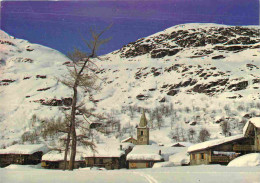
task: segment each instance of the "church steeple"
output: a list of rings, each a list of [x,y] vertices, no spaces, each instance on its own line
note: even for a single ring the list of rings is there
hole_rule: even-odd
[[[137,144],[140,145],[149,145],[149,131],[148,122],[145,115],[145,112],[144,109],[141,117],[140,122],[137,128]]]
[[[145,112],[144,109],[141,117],[140,122],[138,127],[147,127],[147,120],[145,114]]]

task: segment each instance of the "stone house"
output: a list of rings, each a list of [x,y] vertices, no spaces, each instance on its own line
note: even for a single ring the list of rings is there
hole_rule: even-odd
[[[196,144],[188,148],[188,152],[190,153],[190,163],[191,165],[210,164],[227,164],[241,153],[240,151],[234,151],[234,147],[238,145],[244,145],[250,142],[245,138],[243,134],[240,135],[238,135],[215,140],[207,141],[202,143]]]
[[[49,150],[46,145],[42,144],[34,144],[30,145],[14,145],[9,147],[5,149],[0,149],[0,167],[5,167],[11,164],[30,165],[35,165],[41,162],[42,155],[48,152]]]
[[[164,161],[163,157],[159,148],[161,146],[149,145],[138,145],[133,148],[133,149],[127,156],[127,160],[129,165],[129,169],[144,168],[151,168],[155,162],[162,162]]]
[[[153,167],[154,164],[160,162],[169,161],[169,157],[174,154],[175,154],[187,149],[184,147],[179,147],[163,146],[159,146],[155,144],[151,144],[153,145],[136,145],[133,149],[127,156],[127,160],[130,169],[143,168],[149,168]]]

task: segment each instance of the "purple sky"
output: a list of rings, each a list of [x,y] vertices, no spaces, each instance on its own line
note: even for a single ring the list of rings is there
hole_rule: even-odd
[[[84,48],[79,32],[85,36],[90,26],[95,26],[101,28],[113,22],[113,26],[107,34],[107,36],[112,36],[112,40],[100,50],[100,54],[104,54],[119,48],[124,45],[137,39],[154,33],[175,25],[185,23],[199,22],[204,23],[215,23],[233,25],[257,25],[259,22],[259,0],[179,0],[135,1],[131,0],[115,1],[104,0],[102,1],[85,1],[39,2],[26,1],[24,2],[1,2],[1,28],[10,34],[15,36],[21,38],[57,49],[64,53],[70,50],[75,46]]]

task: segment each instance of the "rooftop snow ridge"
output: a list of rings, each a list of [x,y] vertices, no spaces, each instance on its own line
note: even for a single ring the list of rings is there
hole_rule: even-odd
[[[251,118],[249,121],[253,124],[254,124],[255,127],[260,128],[260,117],[253,117],[255,118]]]
[[[48,152],[49,151],[48,147],[44,144],[36,144],[24,145],[20,144],[22,145],[16,145],[10,146],[5,149],[0,149],[0,154],[32,154],[36,152],[43,152],[43,154]]]
[[[207,141],[193,145],[188,148],[188,152],[191,152],[200,150],[205,149],[219,145],[232,141],[239,139],[245,138],[244,137],[243,133],[238,135],[232,136],[219,139],[215,139],[213,140]]]

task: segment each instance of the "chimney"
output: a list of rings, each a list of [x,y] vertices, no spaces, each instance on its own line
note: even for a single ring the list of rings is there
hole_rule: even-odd
[[[159,150],[159,155],[161,155],[161,150]]]
[[[120,150],[123,150],[122,145],[120,145]]]

